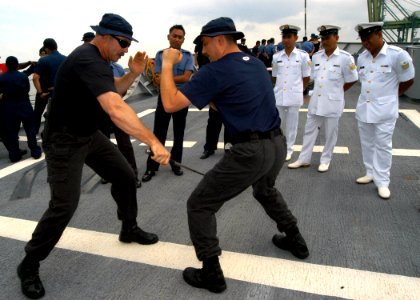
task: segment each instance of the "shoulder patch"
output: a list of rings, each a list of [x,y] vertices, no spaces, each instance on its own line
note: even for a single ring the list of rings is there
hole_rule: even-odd
[[[356,68],[356,66],[353,62],[350,66],[351,71],[352,70],[355,70]]]
[[[407,61],[403,61],[401,64],[401,66],[403,70],[407,70],[409,67],[409,62]]]

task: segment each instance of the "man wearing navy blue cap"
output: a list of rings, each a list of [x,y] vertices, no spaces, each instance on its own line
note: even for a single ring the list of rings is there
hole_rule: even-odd
[[[147,59],[145,52],[137,52],[134,57],[130,57],[128,64],[130,71],[121,78],[114,78],[110,65],[111,60],[115,62],[128,51],[129,46],[134,39],[131,25],[119,15],[105,14],[98,26],[91,26],[97,32],[94,40],[75,49],[62,64],[57,74],[54,94],[47,112],[46,125],[42,134],[47,163],[48,179],[51,191],[51,199],[48,207],[38,224],[30,240],[25,247],[26,256],[18,267],[18,275],[21,280],[22,291],[27,297],[36,299],[41,297],[46,293],[39,277],[40,261],[44,260],[55,246],[78,206],[83,165],[86,164],[102,177],[112,183],[111,193],[118,207],[117,214],[122,223],[122,227],[119,237],[120,241],[126,243],[136,242],[142,244],[152,244],[158,241],[157,235],[143,231],[137,224],[137,191],[134,171],[119,150],[98,130],[102,109],[108,114],[115,125],[127,133],[149,145],[154,153],[153,159],[162,164],[168,164],[170,155],[150,130],[146,128],[131,108],[120,98],[144,69]]]
[[[95,35],[93,32],[88,32],[84,33],[84,34],[81,41],[85,42],[83,43],[88,43],[92,41],[94,39]]]
[[[399,97],[413,84],[415,72],[412,60],[409,54],[401,48],[387,44],[383,39],[382,32],[383,22],[359,23],[355,28],[359,35],[366,50],[359,55],[357,65],[361,86],[361,91],[356,108],[356,117],[358,124],[363,160],[366,171],[365,175],[356,179],[357,183],[362,184],[375,183],[379,197],[386,200],[392,195],[389,189],[392,158],[392,137],[398,115]]]
[[[194,77],[179,90],[175,86],[172,73],[173,65],[182,59],[181,53],[175,49],[164,50],[161,79],[161,93],[165,111],[172,112],[188,107],[191,103],[200,109],[209,104],[219,111],[232,146],[215,166],[206,174],[188,199],[187,208],[190,234],[198,259],[203,262],[203,269],[188,268],[184,270],[183,275],[185,281],[194,287],[207,289],[218,294],[226,289],[226,284],[218,257],[222,253],[216,233],[216,221],[215,214],[225,202],[233,198],[251,185],[253,189],[253,194],[271,218],[275,221],[280,232],[285,232],[286,236],[275,234],[272,242],[279,248],[290,251],[294,256],[304,260],[309,254],[307,246],[297,226],[297,221],[289,209],[281,194],[275,187],[275,181],[284,162],[286,151],[285,139],[280,130],[280,120],[275,101],[271,80],[263,63],[252,55],[241,52],[235,41],[245,36],[237,30],[231,18],[222,17],[211,21],[203,27],[200,35],[195,39],[193,43],[203,43],[203,54],[209,57],[210,63],[202,67]]]

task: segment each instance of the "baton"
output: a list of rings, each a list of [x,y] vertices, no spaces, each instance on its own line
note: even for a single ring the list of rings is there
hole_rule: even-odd
[[[172,159],[170,159],[170,163],[178,167],[181,167],[187,170],[191,171],[200,175],[204,176],[205,174],[199,171],[185,165]],[[152,156],[153,156],[153,153],[149,147],[147,150],[146,148],[146,153]]]

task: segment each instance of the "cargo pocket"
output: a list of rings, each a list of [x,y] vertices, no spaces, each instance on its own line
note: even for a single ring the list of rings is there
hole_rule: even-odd
[[[51,183],[62,182],[67,181],[68,177],[69,168],[70,150],[70,145],[66,144],[51,144],[48,148],[46,159],[47,159],[48,173],[47,182]]]

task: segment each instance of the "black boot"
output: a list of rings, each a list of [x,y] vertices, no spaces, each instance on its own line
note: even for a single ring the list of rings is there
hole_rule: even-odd
[[[300,259],[304,259],[308,257],[309,255],[309,251],[307,247],[306,243],[301,234],[298,232],[297,234],[293,235],[288,235],[284,236],[279,234],[274,235],[272,239],[272,241],[278,248],[289,251],[296,257]]]
[[[127,243],[136,242],[140,244],[146,245],[153,244],[158,242],[158,236],[155,234],[146,232],[139,228],[135,222],[123,222],[122,229],[119,236],[119,240],[122,242]]]
[[[144,175],[143,174],[142,180],[143,182],[147,182],[151,180],[154,175],[155,177],[155,171],[147,170],[146,171]]]
[[[24,295],[31,299],[39,299],[45,295],[45,290],[39,276],[39,263],[29,264],[22,261],[17,268],[17,274],[21,281],[21,289]]]
[[[219,293],[223,292],[227,288],[225,279],[220,265],[217,256],[203,261],[203,269],[198,269],[190,267],[185,269],[183,272],[183,277],[186,282],[193,287],[206,289],[214,293]]]

